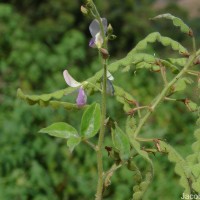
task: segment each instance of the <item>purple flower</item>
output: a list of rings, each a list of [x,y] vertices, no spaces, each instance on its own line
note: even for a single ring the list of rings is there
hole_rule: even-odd
[[[80,107],[81,107],[85,105],[87,100],[87,97],[84,90],[82,86],[79,88],[79,90],[78,95],[76,101],[76,102],[79,108]]]
[[[97,19],[94,19],[91,23],[89,27],[89,30],[92,36],[92,38],[89,43],[89,46],[93,48],[101,48],[102,45],[104,41],[103,40],[103,36],[102,36],[99,23]],[[105,18],[101,18],[101,19],[103,26],[104,32],[106,35],[107,29],[107,19]]]
[[[76,101],[78,107],[81,107],[85,105],[87,101],[87,96],[81,83],[77,82],[68,72],[67,70],[64,70],[63,75],[65,80],[68,86],[69,85],[71,87],[79,87],[78,95]]]

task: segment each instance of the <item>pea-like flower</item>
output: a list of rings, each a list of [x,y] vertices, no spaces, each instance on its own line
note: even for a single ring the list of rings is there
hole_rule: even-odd
[[[86,104],[87,100],[87,96],[84,90],[83,85],[79,82],[78,82],[71,76],[67,70],[64,70],[63,75],[65,80],[68,86],[69,85],[71,87],[79,87],[77,99],[76,97],[76,103],[78,107],[82,107]]]
[[[92,38],[89,43],[89,46],[93,48],[101,48],[103,44],[104,40],[103,42],[103,37],[101,33],[100,26],[100,25],[97,19],[94,19],[91,23],[89,27],[89,30],[92,36]],[[107,29],[107,19],[105,18],[101,18],[101,19],[103,26],[104,32],[106,35]]]
[[[106,92],[107,94],[113,96],[115,91],[113,86],[112,82],[114,79],[114,78],[108,70],[107,73],[107,79]],[[100,84],[103,85],[103,83]]]

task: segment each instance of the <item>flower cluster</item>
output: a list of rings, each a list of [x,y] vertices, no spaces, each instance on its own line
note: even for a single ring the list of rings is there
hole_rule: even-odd
[[[86,104],[87,100],[87,96],[84,90],[83,83],[78,82],[71,76],[67,70],[64,70],[63,75],[66,82],[68,86],[76,88],[80,88],[78,90],[78,95],[76,99],[76,103],[78,107],[82,107]],[[100,25],[97,19],[96,19],[92,21],[89,27],[89,30],[92,36],[92,38],[89,43],[89,46],[93,48],[98,48],[99,50],[102,46],[104,41],[103,42],[103,37],[101,33]],[[112,95],[114,94],[114,88],[111,81],[114,80],[113,76],[111,75],[109,71],[107,71],[107,94]],[[107,19],[105,18],[101,18],[102,23],[104,32],[105,35],[107,32]]]

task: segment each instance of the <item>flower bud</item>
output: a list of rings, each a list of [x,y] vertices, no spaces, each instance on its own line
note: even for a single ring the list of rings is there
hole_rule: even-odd
[[[92,9],[92,4],[91,0],[87,0],[86,6],[88,9]]]
[[[107,28],[107,33],[108,35],[112,35],[113,33],[113,28],[111,24],[109,24]]]
[[[106,59],[109,57],[109,53],[107,49],[101,48],[100,47],[100,51],[103,58]]]
[[[89,14],[88,13],[88,9],[86,7],[82,6],[81,7],[81,12],[85,15]]]
[[[118,37],[115,35],[109,35],[108,38],[110,40],[114,40]]]

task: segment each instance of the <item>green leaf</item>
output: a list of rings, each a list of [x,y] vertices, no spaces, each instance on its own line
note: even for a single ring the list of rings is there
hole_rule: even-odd
[[[136,121],[134,117],[132,116],[128,116],[126,122],[126,132],[129,136],[131,139],[134,135],[134,133],[136,129]]]
[[[152,176],[153,175],[149,172],[147,172],[146,175],[145,180],[144,180],[140,183],[139,184],[134,186],[133,188],[133,192],[134,191],[132,200],[141,200],[148,188],[151,182]]]
[[[135,162],[133,161],[135,160],[128,160],[127,168],[131,171],[133,172],[133,176],[135,184],[134,189],[133,187],[134,192],[136,192],[140,190],[139,185],[141,183],[143,178],[142,173],[139,169]]]
[[[36,103],[40,104],[40,102],[47,102],[53,99],[60,99],[65,95],[70,94],[73,90],[73,88],[69,88],[61,90],[59,90],[55,92],[47,94],[35,95],[28,95],[24,94],[20,88],[17,91],[17,97],[22,99],[23,100],[27,101],[30,104],[38,104]]]
[[[198,118],[196,122],[196,125],[200,127],[200,118]]]
[[[122,104],[123,104],[123,108],[125,112],[127,112],[131,110],[131,107],[127,100],[131,100],[135,101],[135,100],[132,95],[131,95],[122,88],[118,86],[114,85],[115,94],[116,100]]]
[[[138,182],[142,180],[142,174],[139,169],[135,162],[133,161],[135,160],[128,160],[127,168],[131,171],[135,172],[134,176],[134,180],[136,180]]]
[[[200,193],[200,153],[199,155],[200,149],[200,128],[199,128],[195,130],[194,135],[196,139],[196,140],[192,145],[192,147],[193,153],[188,156],[187,157],[186,159],[189,166],[191,170],[193,175],[195,176],[195,180],[192,181],[192,187],[196,192]],[[200,118],[197,120],[197,124],[198,126],[198,122]]]
[[[193,112],[198,110],[198,105],[192,101],[190,100],[188,104],[187,104],[190,111]]]
[[[175,90],[173,91],[177,92],[178,91],[182,91],[186,89],[186,84],[184,78],[182,78],[178,80],[175,85],[174,84]]]
[[[77,136],[73,136],[69,138],[67,142],[67,146],[68,146],[70,151],[72,152],[77,145],[81,142],[81,138]]]
[[[167,68],[171,69],[172,73],[177,74],[180,70],[173,64],[165,60],[160,60],[163,66],[165,66]]]
[[[154,172],[153,163],[151,159],[149,157],[148,153],[145,151],[141,150],[141,148],[140,143],[136,141],[133,137],[132,138],[130,134],[129,138],[131,138],[130,143],[131,141],[131,146],[135,149],[137,153],[141,156],[150,164],[152,173],[152,177],[153,179]]]
[[[173,147],[163,141],[160,141],[160,146],[162,150],[163,151],[167,153],[168,153],[168,157],[169,161],[175,163],[175,173],[179,175],[180,177],[180,185],[185,189],[184,193],[189,194],[191,193],[191,182],[194,178],[189,167],[187,163]]]
[[[51,99],[60,99],[65,95],[70,93],[74,88],[68,88],[66,89],[57,91],[57,92],[52,93],[48,94],[36,95],[25,95],[20,88],[19,90],[18,88],[17,95],[18,97],[23,100],[27,102],[28,104],[33,105],[37,104],[43,107],[49,106],[56,109],[61,107],[67,110],[78,110],[87,108],[87,105],[86,105],[83,107],[79,107],[75,104],[72,103],[59,101],[53,100]]]
[[[83,114],[81,122],[81,134],[83,137],[84,138],[90,138],[96,135],[100,128],[101,118],[101,114],[100,105],[96,103],[94,103],[88,107]]]
[[[156,61],[156,57],[152,55],[145,53],[135,53],[137,54],[133,55],[134,60],[133,58],[133,64],[136,64],[143,61],[149,63],[155,63]]]
[[[187,61],[187,59],[185,58],[168,58],[169,62],[173,64],[174,65],[180,65],[178,66],[184,67]]]
[[[59,122],[55,123],[47,127],[40,130],[39,132],[42,133],[46,133],[52,136],[62,138],[67,139],[71,137],[78,136],[77,130],[75,128],[68,124],[63,122]]]
[[[141,200],[143,195],[143,192],[142,191],[138,191],[134,193],[133,196],[132,200]],[[136,188],[135,186],[134,189]],[[138,187],[139,189],[139,186]]]
[[[132,56],[133,62],[131,63],[136,65],[136,69],[147,68],[145,69],[159,70],[160,68],[159,64],[157,63],[160,63],[166,67],[167,68],[171,69],[173,73],[178,73],[176,72],[180,71],[175,65],[166,60],[163,60],[155,57],[155,56],[145,53],[137,53]],[[125,67],[125,70],[130,70],[130,69],[126,69]],[[130,66],[128,67],[130,68]]]
[[[176,83],[174,84],[175,90],[174,89],[175,92],[180,91],[182,91],[186,89],[187,85],[187,84],[191,84],[193,82],[190,78],[184,77],[179,79],[178,79]]]
[[[140,143],[139,142],[135,140],[134,134],[136,127],[136,122],[134,118],[130,116],[127,118],[126,125],[126,132],[128,135],[130,140],[131,146],[135,149],[137,153],[141,156],[150,164],[152,172],[152,177],[154,173],[154,172],[152,160],[149,157],[147,152],[142,150],[141,149]]]
[[[152,69],[154,65],[153,63],[141,62],[140,62],[136,64],[136,69],[142,69],[143,68],[148,69]],[[160,69],[159,66],[158,68]]]
[[[130,156],[130,145],[129,140],[127,136],[117,125],[116,123],[115,125],[115,129],[112,129],[112,137],[113,145],[119,152],[121,160],[124,161],[128,160]]]
[[[192,183],[192,186],[195,191],[199,193],[200,193],[200,177],[199,177],[196,182]]]
[[[179,51],[179,53],[186,55],[188,55],[188,51],[179,43],[169,38],[161,36],[157,31],[156,33],[152,33],[150,34],[144,39],[137,44],[135,48],[130,51],[125,58],[116,61],[108,65],[108,69],[111,73],[115,72],[121,67],[127,69],[127,66],[133,66],[139,62],[139,61],[143,60],[143,67],[141,64],[137,67],[155,68],[153,67],[156,66],[151,63],[155,61],[155,59],[153,55],[147,54],[138,52],[138,51],[147,49],[146,48],[148,43],[152,43],[156,41],[160,42],[165,46],[171,46],[173,50]],[[51,93],[47,94],[37,95],[28,95],[23,93],[21,89],[18,89],[17,93],[17,97],[25,101],[29,104],[32,105],[37,104],[41,106],[49,106],[49,105],[56,108],[60,106],[61,106],[69,110],[70,109],[81,109],[72,104],[70,106],[70,103],[66,104],[63,102],[59,104],[58,101],[51,101],[55,99],[60,99],[64,96],[70,94],[78,88],[74,88],[68,87],[68,88]],[[102,76],[104,70],[100,70],[93,76],[85,81],[86,82],[91,83],[93,84],[86,84],[84,89],[92,91],[96,89],[94,85],[98,82],[99,82]],[[123,108],[127,110],[127,106]],[[123,100],[119,98],[121,102]]]
[[[84,107],[78,107],[77,104],[73,104],[68,102],[54,101],[49,101],[48,103],[49,107],[50,105],[51,107],[56,109],[61,107],[67,110],[71,110],[69,111],[76,110],[85,109],[89,106],[88,105],[82,106]]]
[[[129,56],[131,57],[133,53],[137,53],[139,51],[147,49],[148,42],[149,43],[155,43],[156,41],[160,42],[163,46],[169,46],[174,50],[179,52],[180,54],[185,55],[189,55],[189,54],[186,48],[181,45],[181,44],[174,40],[168,37],[161,36],[159,32],[153,32],[147,36],[137,44],[133,50],[126,56],[130,57]]]
[[[153,18],[152,19],[152,20],[163,19],[167,19],[172,20],[172,21],[174,25],[174,26],[179,27],[180,27],[181,32],[185,33],[191,36],[193,36],[192,31],[181,19],[172,15],[168,13],[166,14],[162,14],[157,16]]]
[[[200,147],[200,128],[199,128],[194,131],[194,135],[196,139],[196,140],[192,145],[192,149],[194,153],[188,156],[187,159],[188,163],[193,164],[200,163],[199,155]]]

